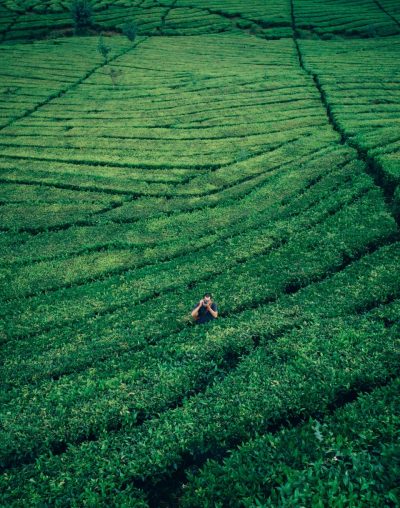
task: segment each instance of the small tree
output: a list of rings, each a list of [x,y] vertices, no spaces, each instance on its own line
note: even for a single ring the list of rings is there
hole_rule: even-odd
[[[109,73],[114,89],[117,84],[117,80],[122,74],[122,70],[113,68],[114,67],[110,67],[109,72]]]
[[[131,21],[126,23],[122,26],[122,32],[129,40],[133,42],[135,40],[137,33],[137,28],[135,24]]]
[[[111,49],[110,47],[105,44],[102,34],[99,38],[97,49],[99,53],[103,56],[105,63],[108,63],[108,56]]]
[[[74,26],[74,34],[79,35],[86,33],[87,29],[92,25],[92,18],[93,12],[92,5],[90,0],[73,0],[70,7],[70,13],[72,17]]]

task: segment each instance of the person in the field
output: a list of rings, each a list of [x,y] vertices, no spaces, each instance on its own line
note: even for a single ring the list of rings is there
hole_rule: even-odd
[[[205,293],[203,297],[199,302],[195,304],[191,313],[197,324],[202,324],[208,322],[217,318],[218,316],[218,310],[217,305],[212,299],[212,295],[209,293]]]

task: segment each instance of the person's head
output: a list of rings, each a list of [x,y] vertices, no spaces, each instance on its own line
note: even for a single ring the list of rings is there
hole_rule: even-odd
[[[203,296],[203,300],[206,305],[211,301],[212,297],[211,293],[205,293]]]

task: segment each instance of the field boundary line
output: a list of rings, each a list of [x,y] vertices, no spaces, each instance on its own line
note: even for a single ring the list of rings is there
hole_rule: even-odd
[[[300,67],[306,74],[312,78],[316,88],[319,92],[321,103],[325,110],[329,123],[334,131],[340,135],[340,143],[347,146],[355,151],[359,160],[365,164],[366,172],[373,180],[376,186],[378,186],[383,192],[384,199],[388,209],[395,220],[398,226],[400,226],[400,217],[394,212],[393,199],[393,195],[394,189],[391,189],[382,182],[381,176],[377,170],[378,164],[375,158],[369,156],[366,150],[362,149],[353,139],[349,139],[349,135],[346,132],[338,123],[333,116],[332,109],[317,73],[308,69],[304,62],[303,56],[298,41],[298,32],[296,27],[296,23],[294,11],[294,0],[290,0],[291,4],[291,12],[293,32],[293,40],[296,49]]]
[[[135,49],[150,37],[144,35],[142,39],[132,46],[118,54],[112,57],[106,62],[104,62],[94,67],[90,70],[81,78],[70,85],[62,89],[58,92],[52,94],[44,100],[40,102],[33,107],[29,109],[22,114],[9,120],[6,124],[0,126],[0,132],[22,119],[30,116],[44,106],[50,103],[55,99],[62,97],[72,90],[76,88],[94,74],[98,70],[102,68],[122,56]]]
[[[383,7],[379,0],[373,0],[374,2],[382,12],[384,12],[387,16],[391,18],[395,24],[397,24],[400,28],[400,22],[390,13]]]

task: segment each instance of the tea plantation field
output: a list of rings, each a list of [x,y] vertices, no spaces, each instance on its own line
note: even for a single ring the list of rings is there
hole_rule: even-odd
[[[86,34],[74,34],[69,0],[0,0],[0,470],[0,507],[324,507],[400,507],[400,58],[400,3],[389,0],[93,0],[93,20]],[[198,327],[189,313],[206,291],[211,291],[218,305],[218,319]],[[138,27],[134,41],[122,34],[127,19]],[[106,57],[99,51],[102,40],[109,50]]]

